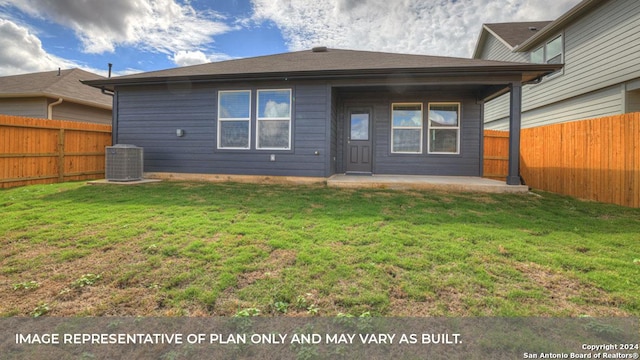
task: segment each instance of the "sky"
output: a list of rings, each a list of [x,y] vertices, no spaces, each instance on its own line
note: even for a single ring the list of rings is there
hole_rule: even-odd
[[[0,0],[0,76],[62,69],[79,68],[106,76],[109,62],[113,64],[113,76],[233,59],[311,49],[315,46],[346,49],[460,57],[471,57],[483,23],[554,20],[581,1],[579,0],[65,0]]]

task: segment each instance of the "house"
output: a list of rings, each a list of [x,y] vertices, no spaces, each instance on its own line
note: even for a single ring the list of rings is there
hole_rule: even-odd
[[[584,0],[554,21],[548,22],[489,24],[483,25],[473,56],[474,59],[509,61],[522,61],[536,63],[564,63],[564,68],[543,78],[539,84],[524,86],[522,98],[522,127],[531,127],[640,111],[640,31],[640,0]],[[507,129],[509,120],[507,96],[485,104],[485,128],[490,129]]]
[[[110,124],[112,119],[112,97],[104,94],[99,90],[82,84],[79,80],[90,80],[105,79],[101,76],[79,69],[71,69],[0,77],[0,114],[12,115],[38,118]]]
[[[520,96],[522,84],[535,81],[562,68],[559,64],[535,64],[333,49],[318,47],[311,50],[226,61],[83,82],[114,94],[113,144],[133,144],[143,147],[145,172],[164,173],[257,175],[326,178],[339,173],[369,174],[482,176],[483,116],[483,101],[510,91],[514,128],[519,128]],[[518,136],[511,136],[512,161],[507,184],[520,185],[518,173],[519,147]]]

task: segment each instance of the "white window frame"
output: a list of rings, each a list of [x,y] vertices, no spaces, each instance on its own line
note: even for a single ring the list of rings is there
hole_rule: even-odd
[[[423,153],[423,144],[424,140],[423,136],[424,130],[424,104],[421,102],[402,102],[400,103],[392,103],[391,106],[391,149],[390,149],[392,154],[418,154],[418,155]],[[419,127],[415,126],[394,126],[393,115],[395,105],[404,106],[413,106],[418,105],[420,106],[421,120],[421,124]],[[398,151],[394,151],[394,132],[396,129],[401,130],[419,130],[420,135],[419,150],[418,152]]]
[[[560,41],[560,52],[559,54],[560,58],[559,62],[560,64],[564,62],[564,38],[562,34],[559,34],[547,42],[545,44],[545,63],[549,64],[551,59],[549,54],[548,53],[548,49],[550,44],[555,41],[559,39]]]
[[[217,134],[217,149],[224,150],[246,150],[250,149],[251,145],[251,135],[252,101],[252,90],[219,90],[218,93],[218,101]],[[224,93],[249,93],[249,104],[248,102],[249,109],[248,118],[223,118],[221,115],[221,98]],[[223,147],[221,142],[222,130],[221,123],[226,121],[246,121],[248,125],[248,130],[247,147]]]
[[[543,59],[542,64],[549,64],[549,60],[548,48],[549,44],[558,39],[560,39],[561,44],[560,47],[561,48],[560,53],[560,63],[564,63],[565,51],[564,34],[560,33],[553,37],[548,41],[547,41],[542,45],[530,52],[530,61],[533,62],[531,58],[534,53],[542,49]],[[562,74],[565,68],[554,72],[544,77],[546,78],[551,77],[557,75]]]
[[[461,146],[460,142],[461,136],[462,108],[462,107],[460,102],[429,102],[427,106],[427,154],[434,154],[455,155],[460,154],[460,150]],[[432,126],[430,118],[429,118],[432,105],[457,105],[458,109],[458,113],[457,126]],[[431,151],[430,143],[432,142],[431,135],[431,130],[456,130],[457,134],[456,139],[456,152],[441,152]]]
[[[255,145],[257,150],[291,150],[292,134],[292,114],[293,110],[292,95],[292,88],[283,88],[281,89],[260,89],[256,90],[256,134]],[[289,94],[289,117],[273,118],[266,118],[260,117],[260,92],[272,92],[275,91],[287,91]],[[287,119],[288,123],[288,146],[284,148],[261,147],[259,141],[260,143],[260,126],[261,122],[266,121],[282,121]]]

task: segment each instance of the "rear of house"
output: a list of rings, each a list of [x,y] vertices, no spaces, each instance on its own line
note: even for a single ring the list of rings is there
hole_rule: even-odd
[[[482,176],[483,100],[515,88],[517,95],[522,84],[558,70],[561,65],[529,64],[317,48],[313,50],[214,63],[87,82],[93,86],[114,92],[114,143],[133,144],[144,148],[146,173],[219,174],[325,178],[337,173],[376,174]],[[512,98],[515,109],[519,106],[519,95]]]
[[[563,69],[543,78],[539,84],[526,86],[523,90],[522,127],[529,127],[640,111],[640,3],[636,0],[584,0],[561,17],[551,22],[491,24],[484,24],[473,58],[506,61],[523,61],[543,63],[564,63]],[[486,104],[485,125],[487,129],[508,129],[508,99],[504,97]]]

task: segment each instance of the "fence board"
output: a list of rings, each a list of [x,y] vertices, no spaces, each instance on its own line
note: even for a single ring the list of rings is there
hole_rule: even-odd
[[[580,198],[640,208],[640,112],[601,118],[523,129],[521,133],[521,174],[527,185],[533,188],[554,192]],[[492,148],[493,134],[485,132],[485,157],[489,151],[501,152]],[[508,142],[500,145],[504,147],[503,151],[508,151]]]
[[[493,130],[485,130],[484,135],[484,149],[483,172],[483,176],[485,177],[502,180],[506,180],[506,176],[508,175],[508,145],[509,137],[508,132]]]
[[[12,187],[33,184],[42,184],[73,180],[95,179],[104,177],[104,165],[105,147],[111,145],[111,126],[107,125],[55,120],[29,118],[4,115],[0,115],[0,188]]]

